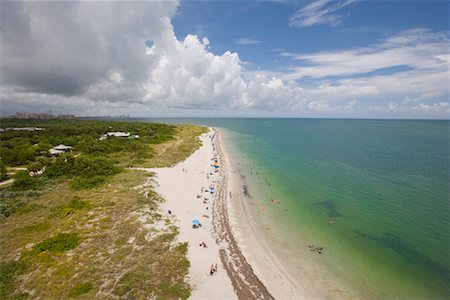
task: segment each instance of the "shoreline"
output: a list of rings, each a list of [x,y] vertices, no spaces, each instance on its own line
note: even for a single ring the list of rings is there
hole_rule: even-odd
[[[255,277],[265,286],[273,298],[280,299],[319,298],[324,295],[317,294],[311,291],[307,291],[296,281],[292,279],[292,275],[286,268],[274,252],[274,249],[267,244],[269,240],[264,234],[256,221],[250,211],[249,202],[251,196],[246,195],[244,191],[244,185],[247,185],[239,169],[239,164],[235,157],[232,157],[230,149],[221,130],[215,129],[218,134],[218,147],[225,165],[228,176],[226,180],[226,190],[224,202],[227,207],[228,219],[228,223],[231,228],[235,240],[239,245],[239,249],[243,256],[251,267]]]
[[[272,295],[254,272],[252,265],[248,263],[240,242],[237,236],[241,234],[230,220],[235,218],[235,213],[228,195],[236,195],[234,201],[238,201],[240,187],[230,183],[235,182],[235,177],[232,173],[232,168],[222,141],[222,134],[220,130],[209,128],[209,132],[198,137],[202,142],[202,146],[189,156],[186,160],[168,168],[141,169],[146,171],[155,173],[154,181],[156,182],[155,191],[166,200],[160,204],[160,211],[162,215],[168,217],[173,225],[179,227],[178,243],[187,242],[189,245],[187,255],[190,264],[188,281],[192,287],[191,299],[212,299],[216,298],[229,299],[275,299]],[[192,220],[198,220],[202,223],[201,228],[192,229]],[[217,273],[209,275],[210,265],[218,264]],[[219,167],[216,172],[213,166],[214,158],[218,163]],[[215,190],[213,195],[208,190],[209,186],[214,186]],[[208,246],[205,248],[199,246],[203,241]]]
[[[313,297],[291,280],[289,274],[277,257],[271,250],[263,236],[259,231],[246,203],[248,195],[244,195],[241,175],[238,170],[238,164],[233,159],[227,146],[223,132],[216,128],[209,128],[208,133],[201,135],[202,146],[189,156],[186,160],[168,168],[140,169],[155,173],[153,180],[157,183],[154,190],[166,200],[160,204],[160,211],[162,215],[169,218],[171,224],[179,228],[177,242],[189,244],[187,255],[190,264],[188,281],[192,288],[191,299],[219,298],[226,299],[265,299],[308,298]],[[197,219],[202,223],[202,228],[192,229],[192,221]],[[217,272],[212,275],[209,274],[210,266],[218,264]],[[209,186],[215,186],[214,195],[209,192]],[[213,165],[216,159],[220,168],[215,169]],[[204,242],[208,246],[204,248],[199,245]]]
[[[233,227],[229,217],[234,215],[231,202],[234,194],[234,199],[241,199],[240,185],[236,186],[230,184],[234,179],[231,165],[227,155],[225,153],[225,149],[222,142],[222,134],[219,129],[214,129],[216,136],[218,155],[219,161],[221,162],[223,177],[219,186],[219,191],[214,206],[213,222],[217,235],[217,243],[222,243],[226,245],[226,248],[220,250],[220,254],[222,262],[233,284],[235,291],[240,299],[247,299],[251,298],[262,299],[274,299],[273,296],[255,273],[252,266],[247,260],[239,245],[241,244],[235,237],[236,227]]]
[[[300,256],[290,257],[291,252],[285,248],[290,246],[277,236],[269,235],[265,226],[270,226],[270,223],[262,223],[258,214],[267,213],[268,207],[261,203],[257,204],[255,200],[267,197],[267,203],[271,197],[253,190],[259,187],[257,183],[252,182],[250,173],[246,173],[242,168],[245,168],[245,156],[243,165],[238,157],[233,156],[233,151],[239,151],[231,148],[231,144],[225,140],[225,143],[220,143],[219,147],[223,150],[226,163],[229,185],[227,196],[229,222],[234,233],[235,238],[239,244],[243,255],[252,267],[257,277],[267,288],[275,299],[312,299],[357,298],[358,294],[353,293],[344,282],[336,281],[329,271],[325,269],[317,269],[317,265],[324,262],[322,256],[312,256],[306,240],[304,242],[304,248],[295,252]],[[228,137],[219,133],[219,140]],[[234,197],[229,199],[230,191]],[[247,187],[244,193],[244,186]]]

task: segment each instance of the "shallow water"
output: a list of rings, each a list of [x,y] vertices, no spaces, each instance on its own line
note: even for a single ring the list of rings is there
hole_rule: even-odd
[[[224,128],[241,161],[242,171],[246,174],[251,198],[250,206],[272,244],[278,247],[277,251],[289,265],[293,276],[308,274],[315,276],[323,287],[333,289],[339,284],[343,297],[351,290],[362,297],[393,298],[449,298],[448,284],[450,277],[449,246],[449,206],[450,126],[448,121],[339,120],[305,119],[179,119],[170,122],[203,124]],[[309,244],[325,248],[322,254],[309,251]],[[278,199],[281,204],[273,205],[270,198]]]

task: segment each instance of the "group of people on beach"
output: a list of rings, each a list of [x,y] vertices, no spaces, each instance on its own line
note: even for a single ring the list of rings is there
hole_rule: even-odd
[[[205,208],[206,212],[201,216],[205,218],[209,218],[208,212],[209,210],[209,198],[214,196],[216,189],[215,183],[217,182],[212,179],[214,175],[220,172],[218,169],[218,159],[216,155],[216,151],[214,143],[215,132],[214,135],[210,136],[213,148],[212,159],[210,160],[215,162],[210,166],[214,169],[212,171],[207,173],[206,177],[208,181],[209,185],[208,187],[202,186],[200,190],[200,194],[198,194],[196,198],[201,200],[205,204]],[[209,273],[212,276],[218,270],[218,266],[216,262],[210,266]],[[207,244],[203,241],[198,245],[203,248],[207,248]],[[208,198],[205,194],[209,195]]]
[[[211,264],[210,269],[210,273],[211,277],[216,271],[217,273],[218,268],[217,267],[217,262],[215,265]]]

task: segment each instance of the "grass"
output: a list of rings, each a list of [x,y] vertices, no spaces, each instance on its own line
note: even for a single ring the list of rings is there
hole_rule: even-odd
[[[46,221],[45,222],[37,223],[29,225],[23,226],[25,227],[18,228],[14,231],[21,234],[30,233],[40,232],[49,230],[51,227],[51,226],[50,222]]]
[[[41,194],[36,191],[16,191],[0,190],[0,222],[7,218],[12,214],[18,212],[23,213],[27,213],[27,208],[33,199],[39,196]]]
[[[194,125],[185,125],[176,127],[175,131],[176,131],[175,139],[169,141],[165,143],[154,145],[153,148],[154,155],[151,159],[145,160],[142,166],[151,168],[156,167],[168,167],[185,160],[197,149],[201,146],[201,142],[196,138],[200,135],[207,132],[208,128]]]
[[[75,287],[70,290],[69,295],[70,298],[76,298],[89,292],[93,287],[92,283],[90,282],[87,282],[76,285]]]
[[[14,195],[0,192],[0,201],[12,199],[21,203],[9,217],[0,222],[0,244],[2,248],[0,252],[0,285],[2,289],[0,299],[27,297],[27,291],[34,291],[28,298],[58,299],[67,298],[81,298],[85,299],[106,298],[189,298],[190,287],[187,281],[189,262],[186,256],[187,244],[177,244],[175,240],[178,231],[169,220],[158,212],[158,204],[163,200],[145,183],[151,180],[151,174],[140,171],[126,170],[110,176],[108,180],[90,189],[75,189],[71,187],[73,180],[62,177],[49,183],[38,192],[18,192]],[[149,167],[169,166],[185,159],[201,145],[195,137],[207,130],[197,126],[177,126],[175,138],[160,144],[147,145],[152,154],[141,159],[142,166]],[[127,166],[130,162],[127,155],[117,157],[111,153],[108,159],[114,162],[116,166]],[[167,225],[162,230],[151,227],[160,221]],[[145,216],[146,222],[139,221],[138,216]]]
[[[20,298],[25,296],[25,294],[19,292],[14,295],[15,291],[15,277],[24,273],[28,268],[27,264],[23,261],[9,261],[7,262],[0,263],[0,299],[16,298]]]
[[[79,199],[79,197],[75,197],[67,203],[55,207],[51,209],[53,217],[54,216],[65,217],[75,213],[77,211],[81,210],[85,210],[91,208],[92,206],[89,202],[82,200]]]

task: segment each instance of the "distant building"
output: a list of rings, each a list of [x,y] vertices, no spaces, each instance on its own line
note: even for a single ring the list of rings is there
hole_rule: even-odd
[[[12,128],[0,128],[0,132],[5,131],[36,131],[40,131],[45,130],[45,128],[35,127],[14,127]]]
[[[61,144],[60,145],[53,147],[53,149],[65,151],[67,151],[73,148],[72,146],[68,146]]]
[[[49,148],[49,153],[54,156],[64,153],[66,151],[58,150],[51,148],[50,150]]]
[[[130,135],[130,133],[128,132],[107,132],[107,136],[122,137],[129,137]]]
[[[69,120],[77,118],[72,114],[60,114],[57,116],[53,115],[53,114],[52,110],[48,110],[47,112],[43,113],[30,113],[16,112],[15,117],[17,119],[31,119],[40,120],[59,119]]]
[[[135,138],[140,138],[140,136],[136,134],[132,135],[128,132],[107,132],[107,133],[100,136],[99,139],[100,141],[105,140],[109,137],[118,137]]]
[[[28,119],[29,117],[27,113],[17,112],[16,111],[15,118],[18,119]]]
[[[75,119],[75,115],[71,114],[59,114],[58,117],[58,119],[70,120]]]
[[[48,150],[51,155],[58,155],[66,152],[71,150],[73,148],[72,146],[68,146],[61,144],[59,145],[54,147]]]

